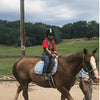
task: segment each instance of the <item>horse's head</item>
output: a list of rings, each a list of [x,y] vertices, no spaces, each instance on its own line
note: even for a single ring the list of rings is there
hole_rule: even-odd
[[[84,67],[83,67],[85,71],[87,71],[89,74],[90,79],[92,79],[96,84],[99,80],[98,71],[96,65],[96,58],[94,54],[96,53],[97,49],[97,48],[91,52],[86,49],[83,50],[84,55],[83,59]]]

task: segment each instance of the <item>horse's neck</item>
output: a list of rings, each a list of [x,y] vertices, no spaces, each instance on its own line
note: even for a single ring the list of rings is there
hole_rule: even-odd
[[[67,62],[69,66],[67,67],[69,68],[71,73],[74,75],[75,75],[81,70],[83,61],[83,53],[77,53],[75,54],[74,54],[70,56],[69,55],[69,60],[66,60],[66,62]]]

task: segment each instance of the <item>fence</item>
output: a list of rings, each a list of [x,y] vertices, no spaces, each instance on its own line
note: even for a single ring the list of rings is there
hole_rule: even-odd
[[[6,81],[4,80],[8,81],[6,80],[15,80],[15,79],[12,75],[12,69],[13,65],[18,59],[23,58],[39,58],[39,59],[43,56],[26,56],[16,55],[10,56],[12,55],[0,55],[0,80]]]
[[[15,56],[5,55],[0,55],[0,81],[1,79],[4,80],[11,80],[9,79],[13,80],[14,78],[12,76],[12,69],[13,65],[18,59],[23,58],[39,58],[39,59],[43,56],[27,56],[15,55],[17,56],[13,55]],[[96,66],[99,66],[99,57],[97,57],[97,59],[98,65]],[[8,76],[9,74],[9,78]],[[100,67],[98,67],[98,68],[99,68]],[[5,76],[6,76],[6,77],[5,78]]]
[[[24,56],[18,55],[14,56],[4,55],[0,55],[0,58],[41,58],[43,56]]]

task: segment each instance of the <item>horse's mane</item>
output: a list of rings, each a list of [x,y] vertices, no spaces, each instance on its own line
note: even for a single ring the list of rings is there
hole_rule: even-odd
[[[64,56],[63,55],[63,59],[69,62],[71,62],[82,57],[82,52],[76,52],[78,53],[74,53]]]

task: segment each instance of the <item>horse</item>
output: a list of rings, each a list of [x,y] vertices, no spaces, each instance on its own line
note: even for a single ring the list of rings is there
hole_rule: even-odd
[[[73,99],[69,92],[71,88],[74,84],[76,79],[76,76],[82,68],[88,72],[91,77],[91,78],[95,83],[98,82],[98,71],[96,67],[96,59],[95,54],[97,50],[97,47],[95,50],[91,51],[88,51],[85,47],[82,52],[79,52],[67,55],[68,56],[59,56],[58,63],[58,68],[56,74],[52,76],[53,79],[56,87],[55,87],[61,94],[61,100],[66,100],[64,99],[72,100],[74,100]],[[20,92],[23,90],[23,96],[25,100],[28,100],[28,85],[30,82],[34,82],[36,84],[42,87],[48,88],[52,88],[51,87],[48,81],[45,81],[41,80],[41,76],[43,75],[36,75],[33,70],[37,62],[41,60],[40,59],[32,58],[22,58],[13,65],[13,74],[16,79],[19,83],[20,85],[18,87],[16,94],[14,98],[14,100],[17,100]]]

